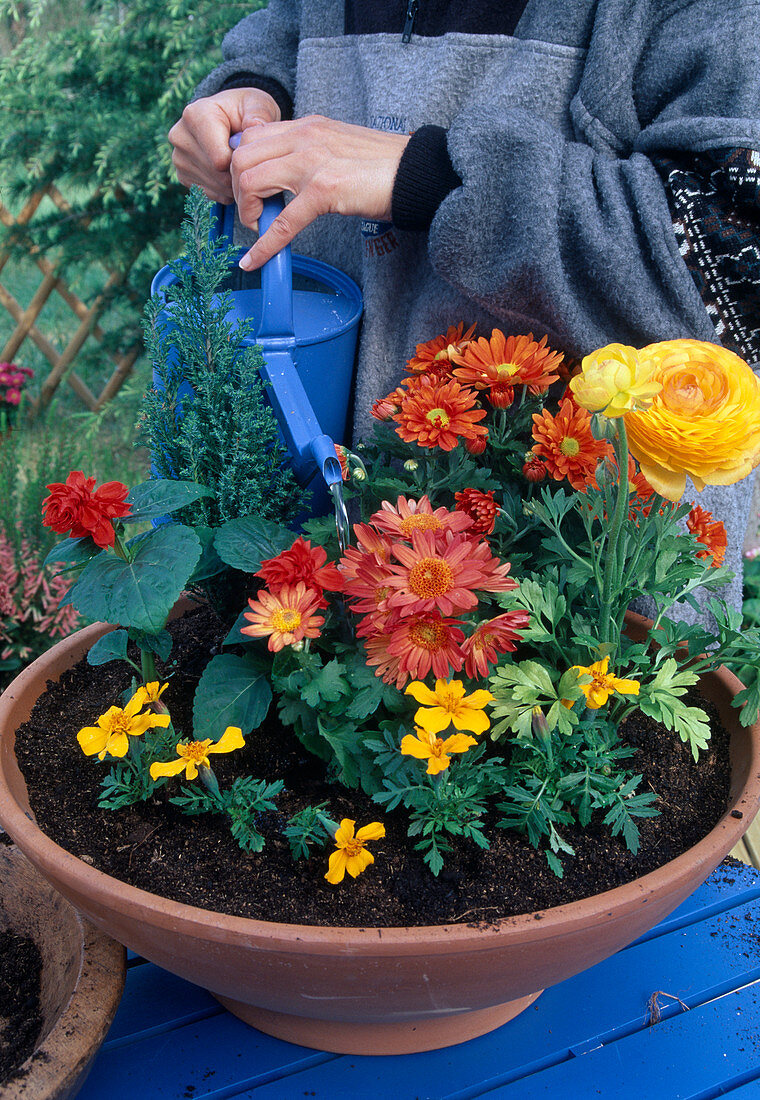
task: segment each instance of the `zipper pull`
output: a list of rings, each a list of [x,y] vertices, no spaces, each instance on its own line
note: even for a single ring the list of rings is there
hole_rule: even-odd
[[[407,45],[410,41],[418,11],[419,4],[419,0],[408,0],[404,28],[402,34],[402,43]]]

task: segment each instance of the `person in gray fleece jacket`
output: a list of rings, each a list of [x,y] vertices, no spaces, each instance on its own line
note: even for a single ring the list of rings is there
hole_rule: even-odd
[[[576,358],[612,341],[640,346],[683,336],[723,343],[756,367],[760,364],[760,83],[755,72],[760,43],[760,4],[753,0],[564,0],[375,0],[269,0],[268,6],[245,17],[223,39],[223,63],[206,78],[170,134],[178,178],[187,185],[198,182],[215,201],[236,201],[243,225],[255,226],[263,197],[284,189],[294,196],[281,217],[251,249],[241,266],[256,268],[297,234],[296,250],[334,263],[358,280],[366,300],[357,372],[354,431],[358,438],[369,429],[371,403],[397,385],[415,345],[460,320],[516,334],[530,332]],[[741,548],[748,517],[751,477],[735,486],[686,493],[725,522],[730,539],[726,562],[737,574],[725,597],[736,607],[741,603]],[[231,154],[229,136],[244,130],[240,148]]]

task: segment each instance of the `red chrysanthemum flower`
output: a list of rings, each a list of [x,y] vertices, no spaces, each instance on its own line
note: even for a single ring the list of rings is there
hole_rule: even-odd
[[[418,384],[406,394],[398,413],[392,418],[400,425],[396,429],[397,434],[406,442],[429,448],[438,447],[445,451],[453,450],[462,438],[465,442],[487,435],[487,428],[477,423],[487,415],[486,410],[477,407],[475,393],[453,380],[437,385],[423,374]]]
[[[261,567],[255,575],[262,578],[269,589],[275,592],[284,586],[292,586],[302,581],[307,589],[318,595],[320,607],[326,607],[328,602],[323,599],[323,591],[341,591],[343,587],[343,578],[334,563],[328,563],[325,550],[321,547],[312,547],[310,541],[299,536],[288,550],[282,552],[274,558],[262,561]]]
[[[402,615],[429,613],[436,610],[446,617],[470,609],[479,601],[474,591],[508,591],[516,588],[516,582],[507,576],[510,568],[509,563],[501,563],[492,555],[486,541],[477,542],[465,535],[450,536],[443,546],[430,532],[414,533],[411,547],[400,542],[393,544],[393,554],[399,564],[391,564],[387,583],[394,590],[388,600],[388,606]]]
[[[389,612],[388,599],[393,590],[387,583],[390,572],[388,563],[381,563],[374,555],[365,553],[353,558],[354,565],[351,577],[344,575],[344,592],[351,605],[352,611],[357,614],[370,615],[384,615]]]
[[[493,532],[499,508],[494,499],[494,493],[490,490],[486,492],[468,487],[463,490],[455,493],[456,511],[471,517],[473,524],[469,530],[469,535],[487,535]]]
[[[124,484],[115,481],[106,483],[95,489],[96,480],[93,476],[86,479],[82,471],[71,471],[64,483],[52,483],[46,486],[51,491],[42,503],[43,524],[62,534],[68,534],[73,538],[91,537],[98,547],[107,548],[114,545],[115,535],[112,520],[131,515],[130,505],[125,500],[129,490]]]
[[[527,386],[531,394],[543,393],[558,377],[557,368],[564,356],[547,348],[547,337],[538,342],[534,340],[532,334],[506,337],[500,329],[494,329],[490,339],[482,337],[470,342],[461,354],[454,356],[457,366],[452,373],[464,384],[471,385],[478,389],[497,387],[496,399],[491,400],[496,406],[499,400],[506,402],[506,394],[499,395],[498,387],[520,385]]]
[[[340,464],[342,479],[345,483],[350,480],[350,471],[348,459],[349,453],[348,449],[344,445],[334,444],[336,456]]]
[[[388,651],[391,637],[384,631],[375,631],[363,640],[367,656],[366,664],[375,669],[375,675],[381,678],[385,683],[394,684],[399,691],[403,690],[410,678],[409,673],[401,669],[401,661],[399,655],[390,655]]]
[[[371,411],[372,416],[380,421],[390,421],[400,411],[402,402],[407,395],[407,391],[403,388],[397,387],[392,393],[374,402]]]
[[[370,517],[369,523],[382,532],[388,535],[410,541],[415,531],[429,531],[442,536],[446,531],[454,533],[472,528],[472,520],[460,510],[452,512],[441,506],[434,510],[427,495],[423,495],[419,500],[399,496],[395,506],[388,501],[382,501],[381,509]]]
[[[718,566],[723,564],[727,547],[727,534],[722,521],[713,521],[712,513],[703,509],[698,505],[694,505],[687,517],[686,523],[689,531],[696,536],[698,542],[702,543],[706,549],[697,552],[697,557],[701,559],[712,557],[713,565]]]
[[[462,649],[465,655],[465,673],[469,678],[489,676],[490,667],[496,663],[499,654],[514,651],[521,638],[519,631],[525,629],[529,624],[529,613],[523,610],[513,610],[478,625],[475,631],[463,644]]]
[[[294,586],[283,586],[276,594],[265,590],[260,591],[257,600],[248,599],[250,610],[243,613],[250,625],[241,628],[241,633],[254,637],[268,637],[268,649],[276,653],[286,645],[292,645],[306,638],[318,638],[325,619],[313,613],[319,609],[319,596],[301,581]]]
[[[422,680],[432,670],[436,678],[448,679],[452,673],[460,670],[464,660],[462,645],[464,634],[458,625],[458,620],[444,617],[437,613],[412,615],[394,620],[386,628],[388,638],[387,651],[388,657],[398,659],[399,674],[411,679]]]
[[[591,415],[584,409],[574,407],[570,401],[564,400],[556,417],[546,410],[539,414],[533,414],[533,438],[537,441],[532,448],[533,453],[544,458],[550,475],[557,480],[567,479],[573,488],[582,491],[595,482],[595,474],[597,462],[612,452],[606,440],[596,440],[591,431]]]
[[[522,467],[522,472],[527,481],[533,483],[537,483],[543,480],[546,476],[547,469],[545,463],[538,456],[534,456],[527,460]]]
[[[477,456],[485,452],[488,440],[488,432],[486,429],[486,434],[473,439],[465,440],[465,448],[472,456]]]
[[[446,332],[416,346],[415,355],[407,361],[407,369],[415,373],[433,373],[439,378],[449,373],[454,356],[460,354],[468,344],[476,327],[474,323],[464,332],[464,321],[449,327]]]

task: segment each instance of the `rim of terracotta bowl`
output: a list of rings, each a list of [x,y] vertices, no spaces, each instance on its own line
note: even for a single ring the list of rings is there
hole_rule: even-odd
[[[97,622],[64,639],[27,667],[0,696],[0,823],[34,864],[59,879],[76,877],[85,893],[102,904],[117,893],[128,906],[171,916],[176,928],[202,925],[209,940],[223,942],[240,935],[263,942],[287,941],[290,950],[308,952],[339,940],[342,951],[358,948],[377,956],[418,952],[422,941],[437,941],[440,947],[469,945],[473,950],[488,950],[507,930],[517,943],[572,932],[573,928],[620,919],[627,909],[637,909],[642,895],[655,896],[672,880],[685,882],[694,878],[694,867],[705,866],[704,879],[740,840],[760,805],[760,721],[745,729],[747,759],[742,783],[732,760],[732,785],[730,806],[709,833],[695,845],[661,867],[627,883],[589,897],[542,910],[480,922],[472,926],[459,923],[397,927],[377,926],[324,926],[282,923],[221,913],[167,899],[121,881],[89,865],[51,840],[17,801],[6,777],[7,762],[18,772],[15,755],[2,731],[16,728],[26,717],[10,721],[17,704],[27,691],[39,697],[39,685],[56,679],[79,660],[99,637],[116,627]],[[732,695],[743,685],[723,665],[710,675],[724,693]],[[724,705],[721,719],[728,722],[738,712]]]

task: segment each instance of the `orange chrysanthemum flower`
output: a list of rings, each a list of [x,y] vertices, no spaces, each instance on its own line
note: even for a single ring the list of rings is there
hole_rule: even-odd
[[[462,387],[455,379],[439,385],[423,375],[418,385],[409,391],[402,402],[400,411],[392,417],[400,425],[396,429],[397,434],[406,442],[429,448],[438,447],[445,451],[453,450],[462,438],[465,442],[487,435],[487,428],[477,423],[487,415],[486,410],[477,407],[475,391]]]
[[[465,674],[471,678],[489,676],[491,666],[497,662],[499,654],[514,651],[522,636],[517,632],[526,629],[529,624],[529,613],[523,610],[513,610],[479,624],[474,632],[464,643],[462,647],[465,657]]]
[[[697,505],[694,505],[686,519],[687,528],[706,549],[697,552],[697,558],[706,559],[712,557],[713,565],[718,566],[723,564],[727,547],[727,535],[723,521],[713,521],[713,514]]]
[[[567,479],[574,489],[585,491],[588,486],[594,483],[597,462],[612,452],[607,441],[595,439],[591,431],[591,416],[586,410],[575,407],[570,401],[564,400],[556,417],[546,410],[539,414],[533,414],[533,438],[537,441],[531,451],[545,459],[549,473],[556,480]]]
[[[455,493],[455,507],[456,511],[470,517],[473,523],[469,530],[469,535],[488,535],[494,531],[496,517],[499,509],[494,499],[494,494],[492,490],[486,492],[468,487]]]
[[[547,467],[543,460],[535,455],[524,463],[522,467],[522,473],[528,482],[537,483],[541,481],[546,477]]]
[[[276,653],[286,645],[292,645],[306,638],[317,638],[325,618],[313,613],[319,608],[319,595],[308,589],[301,580],[294,586],[285,586],[275,594],[264,590],[260,591],[258,600],[248,599],[250,610],[243,615],[252,624],[241,628],[241,633],[254,637],[268,637],[268,649]]]
[[[421,680],[432,671],[436,678],[448,679],[452,673],[460,671],[464,660],[462,645],[465,635],[458,625],[459,620],[444,617],[434,612],[392,619],[385,628],[387,643],[385,650],[389,660],[397,659],[399,675],[395,681],[400,688],[399,678],[403,676],[403,685],[408,679]],[[369,652],[373,652],[369,640],[366,645]]]
[[[464,332],[464,321],[449,327],[446,332],[416,346],[415,355],[407,361],[407,369],[415,373],[433,373],[440,378],[443,373],[449,373],[454,356],[460,354],[469,343],[476,326],[473,324]]]
[[[500,391],[499,387],[527,386],[531,395],[545,392],[558,377],[557,368],[563,359],[563,355],[548,348],[546,336],[538,342],[533,339],[533,334],[506,337],[500,329],[494,329],[490,339],[482,337],[470,342],[461,354],[455,355],[454,360],[458,364],[453,373],[461,382],[479,389],[495,389],[493,404],[501,407],[512,402],[507,400],[508,394]]]
[[[414,532],[429,531],[441,535],[448,531],[454,533],[472,528],[472,520],[469,515],[459,510],[452,512],[442,506],[434,510],[427,495],[423,495],[419,500],[399,496],[395,506],[388,501],[382,501],[381,509],[370,517],[369,523],[385,534],[410,541]]]
[[[477,605],[478,599],[474,591],[508,591],[516,588],[516,582],[507,576],[510,567],[509,563],[501,563],[491,555],[487,543],[474,541],[465,535],[452,536],[443,546],[430,532],[414,533],[411,546],[398,542],[393,545],[393,554],[399,564],[391,564],[387,584],[394,590],[388,600],[388,606],[402,615],[416,614],[438,610],[444,615],[458,614]]]

